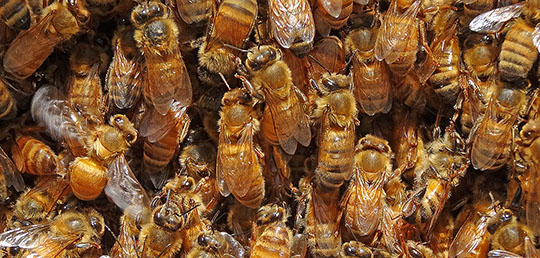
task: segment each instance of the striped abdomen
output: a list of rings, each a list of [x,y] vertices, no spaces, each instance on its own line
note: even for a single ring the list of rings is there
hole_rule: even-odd
[[[251,252],[250,258],[271,258],[290,257],[291,242],[292,234],[290,229],[282,222],[277,222],[273,224],[268,226],[267,226],[260,236],[256,236],[256,242]]]
[[[31,137],[24,136],[17,139],[16,145],[17,144],[21,152],[21,156],[24,160],[24,172],[35,175],[49,175],[56,174],[58,170],[59,164],[58,158],[51,148],[42,142],[38,140]]]
[[[14,117],[16,115],[17,111],[17,107],[13,97],[9,91],[7,86],[1,79],[0,81],[0,120],[3,119],[10,119]]]
[[[202,21],[206,21],[210,17],[212,8],[213,2],[212,0],[193,0],[189,1],[181,0],[176,0],[177,8],[181,18],[188,24],[197,23]]]
[[[84,76],[73,75],[69,89],[68,99],[71,106],[74,110],[93,120],[94,121],[99,121],[103,120],[103,95],[101,85],[101,80],[98,72],[91,78]]]
[[[319,193],[313,188],[312,197],[309,201],[306,215],[307,225],[306,232],[308,236],[308,245],[312,257],[338,257],[341,247],[341,237],[339,233],[338,216],[339,191],[334,191],[326,193]]]
[[[360,108],[362,111],[370,116],[380,112],[387,113],[391,107],[391,98],[392,100],[390,89],[391,89],[390,80],[386,65],[383,61],[379,61],[374,58],[371,58],[361,61],[356,57],[353,61],[353,78],[354,90],[356,101],[360,104]]]
[[[353,8],[353,0],[341,0],[341,12],[337,15],[328,13],[322,2],[327,0],[317,0],[318,5],[315,10],[315,14],[323,17],[330,26],[330,27],[334,29],[338,29],[342,27],[347,22],[349,17],[352,12]]]
[[[179,132],[175,129],[171,129],[164,137],[157,141],[152,143],[145,139],[144,146],[144,153],[143,166],[145,171],[152,177],[159,177],[159,175],[165,172],[164,169],[169,163],[173,157],[177,147],[179,139]]]
[[[223,0],[216,15],[213,26],[213,30],[211,34],[211,38],[216,38],[223,43],[230,44],[239,47],[241,47],[244,41],[248,36],[257,16],[257,0]]]
[[[502,46],[500,54],[498,67],[501,74],[501,78],[504,80],[509,81],[526,78],[528,73],[532,67],[537,58],[538,52],[537,48],[533,45],[532,37],[533,27],[525,23],[524,19],[518,19],[508,32]]]
[[[391,16],[390,19],[394,19],[395,21],[390,20],[389,24],[392,26],[392,30],[396,31],[403,30],[408,30],[407,27],[413,26],[410,30],[410,35],[408,35],[403,39],[398,41],[389,54],[385,59],[392,73],[398,77],[402,77],[406,75],[408,71],[412,68],[416,60],[416,54],[418,47],[418,26],[416,22],[410,20],[408,21],[402,22],[399,17]],[[391,35],[393,33],[385,32]]]
[[[458,78],[460,73],[459,70],[459,63],[460,51],[458,37],[454,37],[445,44],[440,57],[436,60],[439,65],[428,81],[435,90],[442,98],[445,103],[455,103],[458,94],[460,89]]]
[[[2,0],[0,3],[0,16],[5,23],[11,28],[27,30],[30,27],[31,21],[29,8],[24,0]]]
[[[316,180],[325,191],[337,189],[352,175],[352,167],[354,160],[354,141],[355,139],[354,126],[353,122],[347,127],[343,128],[329,123],[329,118],[325,117],[322,126],[323,129],[320,136],[320,144],[318,154],[318,163],[315,172]]]

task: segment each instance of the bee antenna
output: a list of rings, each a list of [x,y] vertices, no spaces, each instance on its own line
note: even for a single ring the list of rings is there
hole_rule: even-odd
[[[245,53],[251,52],[248,50],[242,49],[232,45],[226,43],[222,44],[226,47],[242,52]]]
[[[109,227],[107,224],[104,224],[105,227],[110,233],[123,251],[125,252],[123,253],[127,253],[127,252],[123,246],[120,242],[115,234]]]
[[[219,75],[225,84],[225,85],[228,89],[230,92],[231,88],[224,76],[220,71],[219,74]]]
[[[171,190],[169,189],[167,193],[165,206],[168,207],[169,206],[169,202],[170,194]]]
[[[131,235],[134,247],[135,253],[137,257],[138,258],[140,258],[140,256],[138,252],[138,248],[136,244],[137,242],[135,236],[136,235]]]
[[[360,242],[357,238],[355,234],[352,230],[351,226],[349,224],[345,223],[345,225],[349,231],[352,235],[355,240],[355,241]]]
[[[189,213],[193,210],[200,206],[200,204],[198,204],[194,206],[189,209],[185,212],[180,215],[183,216],[184,216]]]
[[[157,258],[161,257],[164,253],[171,245],[171,243],[169,243],[159,254],[156,258]]]
[[[344,73],[349,67],[351,64],[354,57],[358,51],[358,49],[355,49],[347,62],[345,66],[339,73],[340,74]]]
[[[326,72],[330,74],[331,72],[318,60],[313,56],[311,54],[309,55],[308,56],[308,57],[315,61],[318,65],[322,67]]]

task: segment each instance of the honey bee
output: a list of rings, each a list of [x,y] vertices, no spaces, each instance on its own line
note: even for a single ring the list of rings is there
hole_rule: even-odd
[[[401,102],[407,106],[417,111],[424,111],[429,102],[428,101],[432,95],[433,89],[424,85],[418,75],[414,72],[410,72],[401,80],[394,92],[394,97]]]
[[[311,132],[309,126],[309,117],[305,114],[298,90],[292,82],[290,69],[282,59],[282,52],[273,46],[269,45],[254,47],[249,50],[245,64],[239,67],[239,78],[241,78],[253,97],[266,102],[265,109],[263,115],[261,129],[266,140],[271,144],[275,145],[279,144],[286,153],[292,155],[296,150],[297,142],[304,146],[308,146],[311,139]]]
[[[16,116],[18,108],[17,107],[16,101],[12,93],[9,91],[8,86],[5,81],[0,79],[0,120],[8,120],[13,118]]]
[[[308,244],[311,257],[337,257],[341,249],[341,238],[339,231],[340,220],[339,215],[340,212],[338,203],[339,191],[323,192],[318,190],[312,184],[311,179],[307,178],[302,178],[299,183],[299,188],[302,193],[300,200],[305,202],[305,206],[301,209],[306,213],[303,217],[306,227],[306,233],[308,237]]]
[[[417,19],[417,15],[420,10],[421,1],[415,1],[411,4],[406,6],[398,0],[393,0],[390,5],[389,10],[385,13],[375,44],[375,57],[380,61],[384,59],[395,76],[404,77],[413,66],[416,60],[416,55],[419,43],[425,44],[423,38],[423,23]],[[427,49],[430,47],[423,46]]]
[[[260,208],[257,213],[257,220],[255,226],[254,224],[253,233],[254,237],[252,241],[251,253],[250,257],[289,257],[291,256],[290,252],[292,239],[292,233],[286,224],[288,214],[284,208],[274,204],[269,204]]]
[[[220,192],[224,196],[228,196],[231,192],[239,202],[244,205],[253,208],[259,207],[262,201],[265,192],[262,171],[264,154],[254,139],[255,134],[260,130],[260,124],[257,114],[253,107],[254,105],[254,100],[247,92],[241,89],[234,89],[224,94],[222,101],[223,106],[220,112],[219,128],[219,141],[216,166],[217,180]]]
[[[209,231],[203,232],[197,237],[196,243],[196,247],[192,251],[187,254],[187,258],[216,258],[235,257],[242,258],[247,257],[247,253],[242,246],[234,237],[229,234],[225,232],[218,232]]]
[[[315,171],[315,179],[323,191],[331,191],[339,188],[343,183],[351,177],[353,169],[354,157],[355,126],[354,121],[357,115],[356,103],[353,95],[350,91],[350,78],[344,75],[334,74],[323,74],[318,84],[324,96],[316,101],[317,107],[311,116],[321,120],[319,139],[318,162]]]
[[[79,31],[79,23],[76,17],[63,5],[58,2],[56,2],[43,9],[43,16],[38,23],[26,31],[20,32],[12,42],[4,55],[3,64],[5,71],[18,80],[22,80],[33,74],[43,63],[52,52],[56,46]]]
[[[227,215],[227,225],[228,229],[232,231],[236,237],[239,242],[245,246],[249,246],[251,242],[248,238],[248,234],[251,233],[253,224],[257,218],[257,209],[250,208],[243,205],[239,203],[234,203],[229,207],[229,211]]]
[[[8,227],[13,228],[35,224],[52,218],[57,214],[53,211],[57,204],[66,200],[70,193],[69,183],[67,180],[54,176],[44,176],[39,178],[37,184],[23,193],[21,195],[17,200],[14,207],[12,216],[8,223]]]
[[[101,253],[100,241],[105,229],[103,217],[94,209],[88,209],[81,211],[68,211],[59,215],[49,222],[25,226],[13,229],[0,234],[0,247],[4,248],[9,247],[17,247],[25,250],[25,257],[31,256],[48,257],[81,257],[92,254],[94,258]]]
[[[392,162],[393,154],[388,143],[384,140],[371,135],[368,135],[359,140],[356,150],[354,172],[355,170],[355,177],[349,186],[342,199],[341,204],[343,212],[342,221],[344,225],[353,235],[362,237],[370,235],[378,228],[382,213],[386,204],[385,197],[384,184],[392,169]]]
[[[274,37],[283,48],[290,49],[297,57],[304,57],[310,51],[313,45],[313,39],[315,35],[315,25],[311,8],[307,0],[296,1],[284,0],[273,0],[269,2],[269,21],[271,25],[271,31]]]
[[[466,36],[466,38],[463,44],[463,60],[467,69],[471,72],[472,76],[484,81],[489,78],[494,76],[497,70],[495,64],[498,54],[497,48],[498,42],[492,35],[488,34],[471,33]]]
[[[177,150],[179,143],[183,141],[187,133],[191,121],[186,112],[186,108],[176,101],[171,104],[170,110],[165,115],[161,115],[158,111],[151,107],[146,110],[140,125],[140,134],[144,139],[144,145],[143,168],[156,188],[160,188],[168,177],[168,173],[164,169],[173,158]]]
[[[331,29],[338,29],[346,24],[353,10],[353,0],[342,0],[338,1],[324,0],[318,0],[314,1],[314,6],[313,10],[316,29],[323,36],[328,36]]]
[[[173,9],[177,11],[180,17],[185,23],[190,24],[196,24],[204,22],[208,20],[211,16],[214,2],[210,0],[177,0],[175,1],[171,1],[171,5],[173,5]]]
[[[459,20],[460,20],[460,25],[463,27],[468,29],[470,22],[476,17],[494,8],[494,4],[496,4],[492,1],[486,0],[466,0],[463,4],[463,16],[462,14]]]
[[[531,229],[527,226],[517,221],[516,216],[512,216],[511,220],[503,225],[499,226],[493,235],[491,239],[491,245],[492,249],[505,250],[517,254],[525,256],[527,254],[525,238],[533,239],[533,234]]]
[[[13,186],[17,192],[23,191],[25,186],[23,179],[21,175],[17,170],[16,166],[13,162],[5,152],[0,145],[0,204],[5,203],[3,202],[9,201],[11,193],[7,187]]]
[[[27,5],[25,1],[17,0],[13,1],[9,1],[0,5],[0,18],[11,28],[26,30],[30,28],[31,22],[31,14],[29,6]]]
[[[469,26],[472,31],[483,33],[490,33],[499,32],[506,22],[514,18],[518,17],[508,30],[502,45],[499,58],[498,69],[500,73],[501,80],[508,81],[515,81],[525,79],[533,64],[536,61],[540,47],[540,43],[537,39],[540,32],[533,27],[539,22],[538,16],[539,2],[532,0],[531,1],[521,2],[508,6],[501,7],[482,14],[473,19]],[[523,13],[522,17],[519,16]]]
[[[22,173],[27,173],[35,175],[52,175],[61,172],[59,166],[60,166],[58,157],[50,147],[43,142],[30,136],[18,136],[16,142],[12,146],[12,156],[18,170]]]
[[[511,144],[514,127],[520,114],[526,106],[527,98],[525,90],[508,86],[507,83],[499,82],[496,90],[493,94],[486,109],[484,116],[480,119],[472,130],[468,140],[471,144],[471,154],[470,158],[473,165],[476,169],[483,170],[493,170],[501,167],[505,164],[509,157],[508,153],[511,148]]]
[[[137,42],[133,39],[134,29],[128,24],[120,24],[112,39],[114,55],[109,67],[105,81],[112,101],[118,109],[128,109],[134,106],[138,101],[141,95],[142,90],[144,86],[144,76],[143,57],[139,52],[137,48]],[[127,20],[122,19],[122,22],[127,23]]]
[[[428,247],[422,244],[415,241],[410,240],[406,240],[406,248],[404,248],[404,249],[406,256],[404,257],[435,257],[432,250]]]
[[[365,257],[382,258],[386,258],[393,257],[388,252],[382,249],[376,248],[371,248],[366,246],[362,243],[357,241],[351,241],[343,243],[340,253],[340,258],[361,258]]]
[[[372,117],[375,113],[386,113],[392,108],[391,84],[386,64],[382,61],[377,60],[375,57],[374,47],[379,28],[373,23],[372,27],[360,28],[351,31],[345,40],[345,44],[348,54],[354,53],[352,67],[352,76],[355,97],[361,111]],[[372,20],[375,18],[371,16],[368,18]]]
[[[309,76],[316,82],[318,82],[322,75],[328,71],[332,73],[337,73],[344,69],[346,64],[345,59],[346,55],[345,51],[345,47],[342,41],[338,37],[332,36],[322,38],[316,42],[312,50],[309,54],[314,58],[310,59],[306,59]],[[316,64],[315,59],[323,65]],[[306,93],[309,97],[310,93]]]
[[[490,207],[485,207],[480,203],[474,208],[476,211],[469,215],[467,219],[458,231],[449,248],[448,253],[448,257],[486,257],[489,247],[489,243],[490,235],[488,231],[488,227],[499,221],[505,210],[501,208],[499,202],[495,202],[488,206]]]
[[[200,48],[198,53],[199,61],[198,73],[201,80],[205,83],[213,85],[217,85],[221,80],[219,73],[223,74],[227,78],[232,75],[237,67],[234,61],[236,53],[230,48],[225,47],[227,44],[238,48],[242,48],[245,40],[248,38],[256,19],[258,10],[257,0],[242,1],[238,0],[223,0],[214,16],[206,36],[206,40]]]
[[[147,101],[153,105],[160,114],[165,115],[169,110],[172,102],[176,100],[183,106],[189,106],[191,103],[192,95],[191,82],[179,48],[178,37],[178,29],[173,19],[169,18],[169,9],[164,5],[156,1],[151,1],[146,3],[141,3],[134,8],[131,14],[131,20],[135,27],[134,37],[137,42],[137,45],[143,54],[146,62],[146,69],[144,95]]]

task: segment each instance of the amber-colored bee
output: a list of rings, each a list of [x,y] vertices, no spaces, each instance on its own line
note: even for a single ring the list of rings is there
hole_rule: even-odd
[[[251,242],[250,242],[249,238],[251,235],[249,234],[252,230],[253,223],[257,220],[257,209],[250,208],[243,205],[239,203],[234,203],[229,207],[229,211],[227,215],[227,225],[228,229],[232,231],[236,237],[237,240],[245,246],[249,246]]]
[[[220,6],[215,15],[207,33],[205,41],[198,51],[199,63],[198,71],[200,80],[208,84],[217,85],[222,81],[218,74],[221,73],[227,78],[232,75],[237,67],[234,60],[237,53],[232,49],[224,46],[227,44],[238,48],[242,48],[245,40],[248,38],[257,17],[258,7],[256,0],[222,0]]]
[[[52,52],[56,46],[79,31],[79,25],[75,16],[64,6],[57,1],[43,10],[43,16],[38,23],[28,30],[22,32],[17,35],[4,55],[3,64],[4,69],[14,77],[20,80],[25,79],[35,72],[38,68]]]
[[[144,73],[143,57],[139,52],[137,48],[137,42],[133,39],[134,32],[134,28],[128,24],[120,24],[112,39],[114,55],[109,67],[105,81],[105,85],[109,92],[111,100],[118,109],[128,109],[134,106],[138,101],[144,86]],[[122,22],[129,22],[123,19]]]
[[[209,231],[205,232],[201,232],[197,238],[195,247],[192,251],[187,254],[187,258],[220,258],[233,257],[244,258],[248,256],[248,254],[244,249],[244,248],[234,237],[229,234],[225,232],[218,232]]]
[[[95,209],[89,209],[80,211],[68,211],[61,214],[56,217],[49,223],[43,223],[25,226],[13,229],[0,234],[0,247],[4,248],[9,247],[17,247],[25,250],[24,257],[34,256],[39,257],[97,257],[101,252],[100,242],[105,230],[104,218]]]
[[[377,25],[371,23],[372,27],[360,28],[351,31],[345,40],[346,49],[349,54],[356,53],[353,57],[352,70],[352,76],[355,97],[361,111],[371,116],[377,113],[387,113],[392,106],[391,85],[386,63],[376,59],[374,50],[376,37],[379,29]],[[367,18],[373,21],[374,17],[372,16]]]
[[[526,245],[525,238],[533,239],[533,233],[531,229],[527,226],[517,221],[516,216],[512,216],[509,221],[502,223],[493,234],[491,238],[491,245],[492,249],[505,250],[517,254],[525,256],[527,252],[526,249]]]
[[[476,205],[475,212],[469,215],[465,223],[461,227],[457,233],[449,248],[448,257],[455,257],[459,258],[466,257],[486,257],[489,247],[490,234],[488,231],[488,227],[498,222],[505,213],[505,209],[502,209],[499,204],[496,202],[485,208],[482,204]]]
[[[486,34],[480,34],[471,32],[471,33],[467,35],[463,44],[463,60],[466,66],[466,67],[473,77],[477,77],[482,80],[484,80],[495,75],[497,68],[495,64],[499,53],[497,48],[498,42],[492,35]]]
[[[40,178],[39,177],[37,184],[32,188],[21,194],[14,206],[12,217],[8,222],[8,226],[11,228],[19,227],[37,223],[52,218],[56,215],[54,209],[58,203],[63,203],[69,195],[71,191],[67,180],[54,176],[45,176]]]
[[[292,239],[292,233],[286,224],[288,214],[284,208],[274,204],[269,204],[260,208],[257,213],[257,220],[254,226],[251,253],[250,257],[289,257],[291,256],[290,252]]]
[[[13,159],[19,171],[23,173],[27,173],[35,175],[52,175],[61,172],[59,166],[59,159],[52,149],[46,144],[39,140],[29,136],[19,136],[12,147],[12,151]]]
[[[7,120],[11,119],[15,117],[17,113],[17,107],[15,99],[13,95],[8,88],[8,87],[5,81],[0,79],[0,120]]]
[[[470,23],[473,19],[479,15],[492,9],[495,7],[495,3],[493,1],[487,0],[467,0],[463,2],[463,12],[459,19],[460,23],[462,27],[468,28]]]
[[[509,86],[503,82],[499,82],[498,88],[493,94],[484,115],[478,123],[474,127],[469,138],[469,142],[472,143],[471,148],[471,162],[476,169],[483,170],[493,170],[502,167],[509,158],[508,154],[511,148],[511,141],[515,124],[520,114],[526,106],[527,98],[525,90]]]
[[[196,24],[201,23],[207,21],[211,17],[214,3],[214,1],[210,0],[174,0],[176,1],[171,1],[170,5],[172,5],[172,9],[178,12],[178,14],[183,21],[188,24]]]
[[[307,0],[294,1],[290,0],[273,0],[269,2],[269,20],[271,27],[271,32],[278,43],[284,48],[289,49],[298,57],[304,57],[311,49],[313,45],[313,39],[315,35],[315,25],[311,8]]]
[[[339,191],[323,192],[318,190],[312,184],[311,179],[307,178],[301,178],[299,184],[299,188],[302,193],[300,199],[305,207],[300,208],[306,213],[303,217],[306,227],[306,233],[308,237],[308,244],[311,257],[337,257],[341,249],[341,237],[339,233],[339,226],[340,222],[339,213],[340,213],[338,201],[339,195]]]
[[[189,106],[191,103],[192,95],[191,82],[179,48],[178,37],[178,29],[173,19],[169,17],[169,9],[164,5],[157,1],[151,1],[149,2],[141,3],[134,8],[131,14],[131,20],[135,27],[134,37],[137,42],[137,45],[145,57],[146,65],[146,81],[144,91],[145,99],[154,106],[160,114],[165,115],[169,110],[172,102],[175,100],[183,106]]]
[[[158,111],[151,107],[146,110],[141,122],[140,129],[140,134],[144,139],[144,146],[143,167],[145,172],[149,177],[155,188],[161,188],[168,176],[168,174],[165,168],[173,158],[176,152],[180,142],[182,142],[187,133],[191,121],[186,112],[186,108],[176,101],[171,104],[170,110],[165,115],[161,115]]]
[[[278,49],[269,45],[264,46],[254,47],[249,50],[245,64],[239,68],[239,72],[251,94],[258,99],[263,99],[266,103],[261,126],[262,132],[266,140],[270,143],[275,145],[279,144],[286,153],[293,154],[296,150],[297,142],[304,146],[308,146],[311,139],[311,132],[309,126],[309,118],[304,112],[302,100],[299,96],[298,90],[292,82],[290,69],[282,59],[282,52]]]
[[[253,208],[259,207],[264,196],[264,180],[262,174],[262,162],[264,155],[262,151],[254,139],[255,135],[259,130],[260,126],[257,113],[253,108],[254,102],[251,96],[245,91],[241,89],[235,89],[225,93],[222,100],[223,106],[220,112],[219,128],[219,141],[217,159],[217,166],[216,170],[219,189],[223,196],[228,196],[231,192],[239,202],[246,206]]]
[[[3,22],[4,22],[11,28],[21,29],[26,30],[30,28],[31,22],[31,15],[29,6],[26,3],[26,1],[18,0],[14,0],[12,1],[7,1],[4,3],[0,4],[0,16]]]
[[[370,235],[378,228],[385,205],[385,196],[384,185],[387,180],[387,176],[391,175],[393,154],[388,143],[384,140],[371,135],[368,135],[360,139],[356,148],[355,163],[354,169],[355,173],[354,181],[350,184],[342,199],[341,204],[343,212],[342,222],[344,223],[345,230],[349,230],[353,236],[362,237]]]
[[[331,29],[339,29],[346,24],[353,10],[353,0],[340,0],[336,1],[328,0],[316,0],[313,11],[314,15],[315,23],[318,33],[324,36],[328,36]]]
[[[353,168],[354,158],[355,124],[355,119],[357,115],[356,103],[353,95],[350,91],[350,78],[344,75],[334,74],[323,74],[318,84],[324,96],[316,101],[317,107],[311,116],[320,120],[320,127],[318,157],[318,163],[315,173],[317,183],[323,191],[329,191],[337,189],[347,180],[351,177]]]
[[[417,74],[413,72],[409,72],[399,83],[394,91],[394,98],[400,101],[407,106],[415,110],[420,112],[424,111],[428,104],[435,104],[440,103],[437,101],[430,101],[434,96],[434,100],[437,97],[432,95],[434,94],[434,90],[421,82],[421,80]],[[436,108],[440,108],[437,105]]]
[[[357,241],[351,241],[343,243],[340,253],[340,258],[362,258],[366,257],[375,258],[388,258],[392,257],[390,253],[382,249],[376,248],[372,248],[368,247],[362,243]]]
[[[345,59],[346,58],[345,47],[342,41],[338,37],[332,36],[322,38],[316,42],[311,52],[309,54],[314,58],[306,59],[307,63],[308,74],[315,82],[319,81],[322,75],[328,71],[332,73],[337,73],[344,69],[346,64]],[[315,60],[317,60],[323,66],[317,64]],[[309,92],[305,93],[309,96]]]
[[[507,32],[503,42],[499,58],[498,68],[502,80],[511,81],[522,80],[526,78],[538,56],[538,49],[540,49],[540,41],[537,40],[540,31],[535,29],[535,25],[540,21],[539,16],[540,5],[537,1],[531,0],[495,9],[477,16],[470,24],[470,30],[483,33],[492,33],[500,31],[507,21],[519,16],[522,12],[524,17],[516,19]]]

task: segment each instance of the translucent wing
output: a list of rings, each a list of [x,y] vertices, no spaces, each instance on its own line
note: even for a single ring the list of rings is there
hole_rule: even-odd
[[[299,101],[294,88],[295,87],[291,82],[290,89],[290,93],[286,98],[286,100],[281,99],[273,93],[268,91],[268,87],[264,87],[267,107],[264,112],[270,112],[271,117],[276,135],[280,145],[285,152],[292,155],[296,150],[296,144],[294,141],[291,145],[291,138],[293,138],[304,146],[308,146],[311,140],[311,131],[309,125],[309,117],[305,114],[302,106],[302,102]]]
[[[67,99],[68,103],[71,107],[74,110],[90,120],[97,123],[103,123],[104,117],[104,109],[103,94],[101,85],[101,81],[99,73],[99,64],[94,64],[86,76],[82,79],[77,76],[72,76],[71,79],[69,93]]]
[[[323,5],[322,6],[332,17],[337,18],[340,16],[342,8],[342,1],[344,0],[318,0],[319,3]]]
[[[209,0],[176,0],[176,6],[183,21],[189,24],[196,23],[207,19],[210,15],[211,10],[213,1]],[[197,14],[193,12],[192,8],[196,8]]]
[[[479,94],[480,90],[477,84],[477,80],[473,78],[467,74],[461,74],[459,78],[459,82],[462,89],[463,94],[464,98],[464,104],[463,108],[469,109],[467,111],[471,116],[474,123],[479,119],[482,114],[483,105],[484,105]]]
[[[220,123],[219,134],[218,149],[216,167],[216,173],[217,181],[220,193],[225,197],[226,197],[231,193],[229,189],[225,180],[224,170],[228,167],[225,163],[227,159],[224,153],[224,148],[228,148],[232,143],[228,136],[227,138],[226,131],[226,125],[222,122]]]
[[[176,128],[178,123],[181,123],[190,118],[186,114],[187,108],[183,106],[178,102],[172,102],[169,111],[164,115],[160,114],[157,110],[151,107],[148,107],[141,121],[140,128],[140,135],[146,138],[149,142],[154,143],[160,140],[172,130]]]
[[[270,21],[273,35],[280,45],[284,48],[288,48],[297,41],[312,42],[315,35],[315,27],[312,12],[308,0],[271,0],[269,3],[269,7]]]
[[[228,251],[227,249],[227,254],[232,256],[230,257],[236,257],[240,258],[245,257],[247,256],[247,252],[245,251],[243,246],[232,236],[229,234],[225,232],[219,232],[218,234],[222,236],[223,238],[227,243]]]
[[[349,201],[349,209],[347,210],[352,211],[351,217],[355,218],[355,223],[354,228],[359,232],[361,236],[367,235],[375,230],[379,223],[381,213],[382,203],[381,203],[383,191],[381,187],[384,180],[379,180],[371,186],[361,177],[356,175],[355,186],[349,189],[353,192],[350,196],[355,199]]]
[[[339,229],[340,220],[339,215],[339,206],[338,202],[332,201],[338,199],[337,193],[332,192],[328,193],[320,193],[312,188],[311,191],[311,202],[312,214],[307,214],[308,218],[313,215],[314,230],[315,230],[313,238],[328,239],[334,239]],[[317,241],[318,248],[327,249],[332,248],[336,248],[335,244],[339,244],[339,239],[335,239],[335,241]]]
[[[64,119],[63,115],[64,113],[64,109],[67,104],[65,97],[58,89],[52,86],[45,86],[38,89],[32,98],[31,109],[31,113],[34,120],[40,126],[44,127],[48,134],[57,141],[63,141],[62,130],[62,126]]]
[[[522,12],[524,8],[527,3],[525,2],[520,2],[513,5],[503,7],[495,9],[479,15],[472,20],[469,25],[470,30],[475,32],[484,33],[494,33],[500,31],[503,26],[510,20],[519,16]]]
[[[504,250],[497,249],[497,250],[490,250],[487,256],[489,258],[523,258],[523,256],[517,254]]]
[[[539,166],[538,162],[529,162],[528,178],[529,182],[528,183],[530,189],[527,193],[526,198],[526,221],[528,226],[534,231],[535,235],[540,233],[540,179]]]
[[[27,249],[33,248],[37,247],[45,242],[45,237],[50,228],[50,224],[37,224],[33,225],[17,228],[4,232],[0,234],[0,248],[13,247],[17,247]]]
[[[356,100],[360,105],[361,110],[370,116],[380,112],[387,113],[390,109],[392,105],[391,87],[389,76],[386,65],[383,61],[373,60],[373,62],[369,65],[361,60],[357,55],[353,59],[352,76],[351,74],[354,88],[354,93]]]
[[[108,70],[106,78],[106,86],[109,90],[113,101],[117,108],[122,109],[130,109],[138,100],[142,91],[144,71],[144,58],[140,55],[133,59],[128,58],[121,49],[121,45],[117,44],[114,47],[114,55]]]
[[[44,242],[42,244],[31,249],[31,253],[28,257],[41,257],[46,258],[53,257],[57,257],[67,248],[79,241],[80,237],[76,235],[68,235],[60,238],[52,237],[46,237]]]
[[[29,192],[25,193],[26,196],[30,196],[36,193],[41,193],[38,195],[49,196],[53,201],[46,202],[44,208],[47,213],[51,212],[61,198],[70,194],[71,190],[69,186],[69,182],[65,179],[60,177],[54,176],[43,176],[39,178],[37,183]]]
[[[146,98],[156,109],[160,114],[165,115],[168,111],[172,102],[176,100],[183,106],[190,106],[192,98],[192,92],[191,83],[188,72],[179,49],[170,49],[172,54],[167,54],[163,56],[152,54],[145,55],[146,63],[146,80],[144,93]]]
[[[138,181],[131,170],[124,156],[125,155],[120,155],[108,166],[108,178],[107,183],[104,189],[105,193],[110,200],[123,210],[125,210],[130,207],[129,211],[134,212],[139,212],[149,206],[150,202],[146,191]],[[136,214],[130,214],[132,217],[136,217]]]
[[[246,196],[254,183],[262,177],[262,169],[257,156],[253,139],[254,130],[253,127],[253,122],[249,121],[246,125],[243,133],[237,143],[238,146],[233,146],[238,148],[239,152],[233,155],[224,155],[220,158],[229,160],[221,163],[223,167],[222,168],[224,175],[224,179],[228,182],[227,185],[230,190],[237,196],[242,197]]]
[[[487,225],[486,218],[482,217],[478,218],[477,216],[471,215],[467,221],[460,229],[451,244],[449,248],[449,257],[467,257],[467,255],[472,253],[477,246],[483,241],[487,240]],[[480,220],[478,221],[474,221],[474,217]]]
[[[419,10],[421,1],[417,0],[404,12],[400,14],[397,7],[397,0],[393,0],[389,9],[384,16],[375,44],[375,55],[378,61],[385,59],[387,63],[392,63],[400,56],[394,54],[395,58],[391,60],[388,59],[389,55],[396,50],[396,48],[400,42],[405,42],[410,39],[412,33],[416,25],[413,21],[416,17]],[[409,44],[401,44],[405,46]]]
[[[426,58],[422,64],[417,65],[413,68],[422,83],[426,82],[437,69],[437,62],[444,58],[449,58],[454,55],[460,56],[459,52],[453,53],[454,50],[459,51],[459,42],[457,36],[456,23],[450,29],[445,31],[439,35],[436,35],[436,37],[433,41],[430,47],[431,55],[426,55]]]
[[[5,152],[0,145],[0,171],[5,177],[6,182],[6,186],[14,186],[15,190],[19,192],[24,190],[25,186],[24,180],[13,162]]]
[[[532,33],[532,37],[533,43],[540,52],[540,23],[536,25],[534,31]]]
[[[334,36],[325,37],[316,42],[310,54],[312,56],[316,59],[327,69],[331,72],[338,72],[342,70],[346,65],[345,58],[345,50],[342,41],[338,38]],[[308,67],[312,77],[315,81],[319,80],[322,74],[326,72],[322,67],[310,58],[305,59],[309,63]]]

